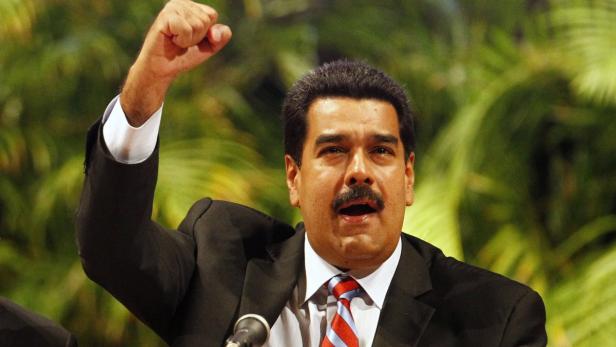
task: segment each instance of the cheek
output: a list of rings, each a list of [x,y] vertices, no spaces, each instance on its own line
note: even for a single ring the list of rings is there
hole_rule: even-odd
[[[317,182],[321,182],[317,179],[314,178],[307,182],[305,180],[300,191],[300,203],[304,210],[304,213],[308,213],[312,215],[315,215],[319,213],[318,211],[320,207],[327,204],[325,200],[325,190],[322,184],[318,184]]]
[[[318,201],[322,201],[331,197],[337,191],[341,188],[341,183],[342,181],[337,173],[333,170],[322,167],[318,167],[307,172],[303,179],[303,190],[302,195],[309,197]]]
[[[389,200],[390,203],[398,205],[400,200],[404,203],[406,196],[406,180],[404,175],[399,172],[401,171],[392,169],[393,170],[388,170],[380,177],[383,177],[381,181],[383,185],[382,189],[385,199]]]

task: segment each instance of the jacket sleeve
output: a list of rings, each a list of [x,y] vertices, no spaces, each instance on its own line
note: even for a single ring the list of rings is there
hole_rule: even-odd
[[[114,160],[106,148],[102,135],[100,121],[88,131],[85,166],[85,180],[76,220],[77,244],[84,270],[91,279],[101,285],[126,306],[134,314],[162,337],[167,340],[172,318],[188,287],[195,265],[195,245],[192,229],[194,221],[209,204],[197,204],[180,227],[180,231],[168,230],[150,220],[158,168],[158,147],[148,159],[138,164],[123,164]]]
[[[522,295],[513,308],[504,331],[500,346],[503,347],[538,347],[547,345],[547,337],[545,329],[546,316],[544,304],[540,296],[532,290],[528,290],[525,294]]]

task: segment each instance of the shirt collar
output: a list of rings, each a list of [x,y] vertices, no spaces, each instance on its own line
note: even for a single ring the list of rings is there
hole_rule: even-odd
[[[399,238],[397,245],[394,251],[387,260],[371,273],[360,277],[354,275],[352,271],[349,273],[361,286],[378,308],[381,309],[388,289],[398,264],[401,253],[401,243]],[[325,283],[332,277],[342,273],[339,269],[327,262],[315,252],[306,235],[304,245],[305,263],[306,287],[305,296],[302,304],[309,300],[321,287]]]

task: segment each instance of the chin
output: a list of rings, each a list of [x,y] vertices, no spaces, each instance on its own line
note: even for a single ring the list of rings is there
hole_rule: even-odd
[[[365,238],[369,238],[371,239],[378,234],[380,230],[382,230],[380,223],[375,223],[375,221],[368,221],[365,223],[351,224],[343,222],[338,227],[337,234],[343,238],[347,237],[354,238],[356,237],[361,239]],[[371,243],[375,243],[371,240],[365,240]]]
[[[344,259],[354,261],[367,261],[376,257],[380,254],[381,248],[376,244],[372,238],[365,234],[353,235],[355,236],[344,237],[341,243],[342,248],[341,252]]]
[[[375,258],[364,255],[360,257],[351,257],[343,260],[342,265],[338,266],[338,267],[347,271],[353,271],[357,274],[361,273],[362,270],[367,270],[369,272],[379,267],[382,263],[379,258]]]

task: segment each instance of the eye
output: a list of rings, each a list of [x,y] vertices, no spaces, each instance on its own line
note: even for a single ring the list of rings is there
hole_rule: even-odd
[[[385,146],[377,146],[373,148],[371,152],[375,154],[382,155],[394,155],[394,151],[390,148]]]
[[[341,154],[346,152],[344,148],[339,146],[329,146],[320,150],[318,154],[320,156],[328,155],[332,155]]]

